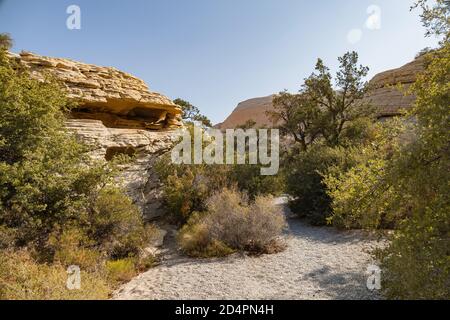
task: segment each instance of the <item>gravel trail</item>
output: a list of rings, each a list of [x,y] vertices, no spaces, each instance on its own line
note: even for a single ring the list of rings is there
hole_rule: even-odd
[[[173,234],[169,233],[165,242],[164,258],[160,265],[140,275],[121,287],[114,295],[114,299],[126,300],[130,299],[137,300],[147,299],[154,300],[174,299],[178,300],[203,299],[275,299],[297,300],[302,299],[380,299],[379,293],[369,291],[366,286],[367,268],[372,262],[369,252],[382,244],[375,239],[368,237],[366,233],[359,231],[344,232],[325,227],[313,227],[296,219],[288,219],[289,227],[284,237],[288,247],[283,253],[254,257],[243,254],[236,254],[227,258],[202,260],[185,257],[177,252]],[[284,204],[279,200],[280,209],[285,209]]]

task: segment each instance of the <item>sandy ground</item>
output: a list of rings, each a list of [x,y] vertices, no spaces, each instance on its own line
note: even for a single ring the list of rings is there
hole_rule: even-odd
[[[382,244],[375,239],[371,239],[364,233],[359,231],[343,232],[331,228],[310,226],[296,219],[288,219],[289,227],[284,237],[288,246],[286,251],[278,254],[253,257],[242,254],[237,254],[226,258],[201,260],[185,257],[177,252],[173,234],[169,233],[165,242],[164,257],[161,265],[142,274],[120,288],[114,295],[114,299],[186,299],[225,299],[285,299],[289,300],[306,299],[380,299],[379,293],[369,291],[366,286],[367,276],[366,271],[369,265],[373,264],[369,252]],[[282,200],[278,201],[280,208],[286,210]]]

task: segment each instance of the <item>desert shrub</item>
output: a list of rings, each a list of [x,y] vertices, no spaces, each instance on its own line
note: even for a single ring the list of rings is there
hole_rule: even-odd
[[[205,164],[197,165],[177,165],[172,163],[168,155],[162,158],[156,164],[155,168],[164,186],[163,191],[164,201],[166,206],[173,221],[181,225],[187,222],[193,213],[205,211],[207,206],[206,201],[212,194],[225,188],[237,187],[241,191],[246,192],[252,200],[258,195],[279,195],[284,189],[284,182],[282,174],[275,176],[262,176],[260,171],[261,165],[209,165]]]
[[[16,238],[16,234],[15,230],[7,227],[3,226],[0,225],[0,250],[3,250],[8,249],[14,247],[15,240]]]
[[[337,207],[333,205],[333,200],[337,201],[332,192],[335,188],[331,182],[335,177],[345,175],[353,170],[357,171],[361,169],[356,167],[375,157],[380,160],[389,158],[399,143],[398,138],[400,134],[404,132],[402,123],[397,119],[383,123],[375,123],[366,117],[354,121],[341,137],[341,145],[335,146],[330,146],[325,143],[316,142],[307,149],[302,151],[295,148],[289,151],[283,160],[283,167],[286,184],[286,192],[294,198],[289,202],[290,209],[301,218],[306,218],[312,225],[326,225],[331,222],[330,218],[335,218],[334,223],[338,225],[336,211]],[[359,228],[358,224],[351,227]],[[357,194],[358,190],[351,189]]]
[[[411,129],[399,119],[393,119],[383,123],[377,124],[369,143],[346,149],[347,166],[343,167],[341,162],[328,168],[324,175],[324,180],[331,203],[332,212],[327,219],[328,223],[340,228],[351,229],[357,228],[372,229],[394,229],[407,213],[409,205],[394,211],[388,209],[388,204],[394,201],[399,201],[398,196],[392,189],[384,186],[382,182],[388,166],[393,156],[400,151],[400,147],[406,142],[405,138],[410,135]]]
[[[225,188],[231,188],[235,187],[244,192],[252,199],[262,195],[280,195],[284,189],[284,181],[282,175],[272,176],[260,176],[260,165],[232,165],[234,166],[220,165],[172,166],[173,173],[168,175],[163,179],[164,183],[164,198],[167,209],[168,208],[173,220],[181,224],[185,223],[194,212],[199,212],[207,210],[207,199],[216,192]],[[168,167],[167,162],[163,166]]]
[[[137,273],[138,272],[144,272],[158,265],[160,261],[158,256],[156,256],[152,254],[148,254],[146,255],[141,255],[138,257],[136,257],[137,261],[135,266],[136,266]]]
[[[53,262],[61,265],[65,267],[72,265],[77,265],[83,270],[94,271],[98,270],[101,262],[101,254],[93,245],[93,241],[87,238],[87,237],[80,229],[74,228],[65,230],[60,234],[55,233],[50,236],[48,242],[48,247],[53,254]]]
[[[334,149],[323,145],[314,145],[307,151],[298,153],[290,157],[286,162],[286,185],[287,193],[293,197],[289,204],[290,209],[300,217],[308,219],[311,224],[318,225],[323,225],[327,224],[327,218],[331,216],[332,212],[331,207],[331,200],[327,192],[327,188],[324,182],[323,175],[331,166],[341,166],[345,161],[343,158],[345,154],[344,150],[337,148]]]
[[[98,190],[111,183],[118,170],[111,165],[93,161],[87,155],[88,148],[79,142],[74,135],[69,133],[64,126],[67,111],[73,106],[68,102],[64,89],[50,77],[43,81],[37,81],[30,76],[29,72],[7,56],[5,50],[0,49],[0,210],[0,225],[16,230],[15,241],[18,246],[32,245],[36,247],[45,247],[49,236],[56,230],[62,231],[63,226],[83,226],[88,222],[92,206],[98,196]]]
[[[67,289],[66,284],[68,275],[66,268],[58,264],[50,265],[36,263],[26,251],[14,252],[4,251],[0,251],[0,300],[88,300],[107,299],[111,289],[103,275],[99,273],[92,273],[81,271],[81,290],[71,290]]]
[[[258,196],[269,195],[278,196],[284,192],[284,177],[282,173],[272,176],[264,176],[260,174],[261,166],[259,165],[251,165],[247,164],[245,165],[235,165],[229,168],[228,179],[237,186],[240,191],[247,193],[250,199],[254,199]]]
[[[180,175],[176,172],[174,174],[169,176],[164,187],[165,202],[173,219],[180,223],[186,222],[194,211],[204,210],[204,205],[210,191],[205,180],[199,174],[197,179],[191,169],[187,168],[185,172]]]
[[[213,239],[218,239],[231,247],[237,249],[261,249],[272,240],[280,235],[285,225],[285,218],[278,208],[274,206],[272,197],[257,197],[254,202],[250,203],[246,195],[234,190],[225,189],[213,195],[208,201],[208,215],[204,218]]]
[[[220,241],[212,238],[207,225],[202,220],[202,214],[198,213],[194,213],[189,220],[180,231],[178,238],[178,241],[183,251],[190,256],[199,258],[218,257],[223,257],[234,253],[235,251]]]
[[[126,282],[131,280],[137,274],[136,269],[136,258],[124,258],[126,259],[121,259],[113,261],[108,261],[106,264],[106,269],[109,279],[114,282]]]
[[[415,212],[414,217],[404,221],[392,240],[391,244],[386,250],[379,252],[383,272],[382,285],[384,295],[390,299],[404,299],[409,300],[426,299],[450,299],[450,293],[450,206],[447,199],[447,207],[440,207],[432,206],[423,212]]]
[[[88,218],[88,225],[87,230],[89,237],[100,245],[101,250],[106,252],[108,256],[117,259],[127,257],[131,255],[137,256],[149,238],[152,228],[145,226],[141,215],[137,207],[132,202],[120,189],[114,188],[106,188],[100,191],[93,204],[91,213]]]
[[[269,197],[257,197],[254,202],[249,202],[248,197],[240,192],[232,189],[223,189],[221,192],[217,192],[208,199],[207,205],[208,211],[201,215],[192,216],[192,219],[182,231],[179,240],[182,248],[188,252],[194,250],[195,253],[199,248],[211,246],[207,252],[217,251],[222,252],[227,252],[229,248],[237,250],[262,251],[271,242],[275,239],[280,236],[285,226],[285,219],[283,213],[273,205],[273,198]]]

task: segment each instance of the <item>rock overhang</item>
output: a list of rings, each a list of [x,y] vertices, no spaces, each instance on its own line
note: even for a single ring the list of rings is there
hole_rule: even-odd
[[[67,90],[68,97],[72,100],[77,102],[78,106],[74,111],[75,118],[97,119],[101,120],[113,117],[120,119],[116,121],[106,121],[105,125],[112,126],[119,122],[118,127],[136,127],[153,130],[167,128],[176,128],[182,126],[181,116],[182,110],[167,97],[159,93],[150,91],[147,85],[141,79],[112,67],[103,67],[61,58],[54,58],[42,56],[28,52],[23,52],[18,55],[12,54],[20,63],[28,68],[32,76],[42,80],[47,72],[63,83]]]

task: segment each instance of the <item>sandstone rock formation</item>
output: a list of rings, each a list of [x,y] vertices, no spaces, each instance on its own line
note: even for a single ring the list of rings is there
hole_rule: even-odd
[[[22,52],[18,58],[20,62],[29,68],[32,75],[42,79],[46,71],[63,82],[67,89],[69,97],[77,101],[79,105],[73,114],[74,118],[87,119],[101,119],[107,127],[133,127],[145,129],[160,129],[177,127],[181,126],[181,109],[166,97],[158,93],[151,92],[143,81],[129,74],[110,67],[102,67],[73,61],[66,59],[44,57],[27,52]]]
[[[401,85],[403,91],[407,90],[415,81],[418,74],[424,70],[424,57],[419,57],[413,61],[399,68],[383,72],[378,74],[370,81],[371,91],[365,98],[370,103],[377,108],[379,117],[381,118],[395,116],[401,114],[401,110],[407,110],[411,108],[415,100],[415,97],[411,95],[407,95],[398,88],[397,85]]]
[[[413,61],[399,68],[383,72],[376,75],[370,82],[372,90],[365,98],[365,101],[370,103],[377,108],[378,118],[392,117],[400,114],[402,109],[410,109],[416,97],[410,95],[406,95],[396,87],[399,83],[405,91],[415,81],[417,74],[421,72],[424,68],[424,57],[419,57]],[[265,126],[270,127],[274,125],[266,114],[267,111],[273,111],[272,96],[267,97],[252,99],[240,103],[237,107],[225,121],[216,126],[223,130],[235,128],[244,124],[251,119],[256,122],[256,127],[260,127]]]
[[[266,114],[267,111],[273,111],[273,105],[272,103],[273,95],[270,96],[258,98],[251,99],[241,102],[225,121],[218,126],[222,130],[228,129],[232,129],[245,124],[247,121],[251,120],[255,121],[257,127],[267,126],[268,127],[272,127],[273,123]]]
[[[160,156],[169,151],[178,137],[174,130],[182,126],[180,108],[168,98],[158,93],[151,92],[143,81],[133,76],[110,67],[101,67],[59,58],[50,58],[24,52],[19,55],[11,55],[31,70],[31,75],[39,79],[44,79],[46,73],[53,75],[65,85],[69,97],[78,103],[67,122],[67,127],[88,144],[92,147],[92,158],[110,160],[117,154],[126,154],[135,156],[135,160],[125,168],[121,180],[135,202],[139,206],[146,218],[151,219],[158,217],[163,213],[161,205],[161,186],[153,166]]]

